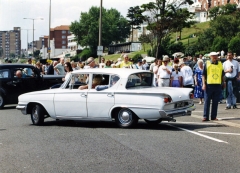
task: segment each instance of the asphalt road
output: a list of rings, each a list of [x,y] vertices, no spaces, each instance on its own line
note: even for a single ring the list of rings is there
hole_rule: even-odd
[[[25,172],[33,173],[37,172],[41,173],[45,172],[49,173],[72,172],[123,172],[121,173],[132,172],[156,173],[163,172],[182,172],[186,173],[195,172],[224,172],[236,173],[240,171],[240,128],[229,126],[211,121],[203,124],[198,116],[199,116],[203,106],[198,104],[195,113],[195,117],[183,117],[177,118],[177,123],[172,123],[164,122],[156,126],[151,126],[142,121],[133,129],[122,129],[117,127],[114,122],[66,121],[55,121],[49,118],[45,122],[44,126],[32,126],[30,116],[23,115],[12,106],[6,108],[0,111],[0,173],[12,173]],[[238,110],[230,110],[236,112],[237,115]],[[230,116],[227,111],[225,115]]]

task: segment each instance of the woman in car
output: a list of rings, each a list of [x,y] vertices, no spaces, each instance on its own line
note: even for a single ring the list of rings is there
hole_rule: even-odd
[[[95,89],[96,86],[101,84],[102,80],[102,76],[100,75],[95,75],[92,82],[92,89]],[[82,85],[84,86],[81,86],[77,89],[83,90],[84,89],[88,89],[88,85]]]

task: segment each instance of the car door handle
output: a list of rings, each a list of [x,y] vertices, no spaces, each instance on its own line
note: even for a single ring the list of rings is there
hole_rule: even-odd
[[[82,93],[81,96],[82,97],[87,97],[87,94],[86,93]]]
[[[114,93],[108,93],[107,96],[109,97],[113,97],[114,95]]]

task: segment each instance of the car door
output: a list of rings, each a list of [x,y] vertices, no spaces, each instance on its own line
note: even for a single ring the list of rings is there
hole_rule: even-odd
[[[109,117],[109,113],[111,109],[114,105],[115,101],[114,89],[110,88],[104,90],[98,91],[95,89],[89,89],[87,99],[87,103],[88,117],[99,118],[107,118]],[[106,81],[102,84],[105,85],[109,85],[110,87],[109,76],[110,75],[102,75],[105,80]]]
[[[109,89],[108,89],[101,91],[97,91],[94,89],[90,89],[88,92],[87,105],[88,113],[88,117],[99,118],[108,118],[109,116],[110,109],[113,107],[115,99],[114,92],[113,90]]]
[[[73,87],[79,82],[75,80],[77,76],[72,75],[68,80],[64,82],[64,83],[62,87],[63,88],[55,89],[56,90],[54,98],[54,102],[56,117],[60,117],[73,118],[87,117],[87,99],[88,89],[80,90],[78,88],[79,84],[77,87]],[[84,83],[80,85],[86,85],[86,83]]]

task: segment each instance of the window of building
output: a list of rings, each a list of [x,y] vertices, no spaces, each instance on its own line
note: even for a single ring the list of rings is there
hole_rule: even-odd
[[[225,4],[225,0],[222,0],[222,4],[220,5],[224,5]]]
[[[70,30],[69,29],[68,34],[71,34]]]
[[[66,46],[62,46],[62,49],[66,49]]]
[[[66,31],[64,30],[62,30],[62,34],[66,34]]]
[[[66,44],[66,41],[62,41],[62,44]]]
[[[217,1],[215,0],[214,2],[214,6],[217,6]]]
[[[64,35],[63,34],[62,39],[65,39],[66,37],[66,35]]]

